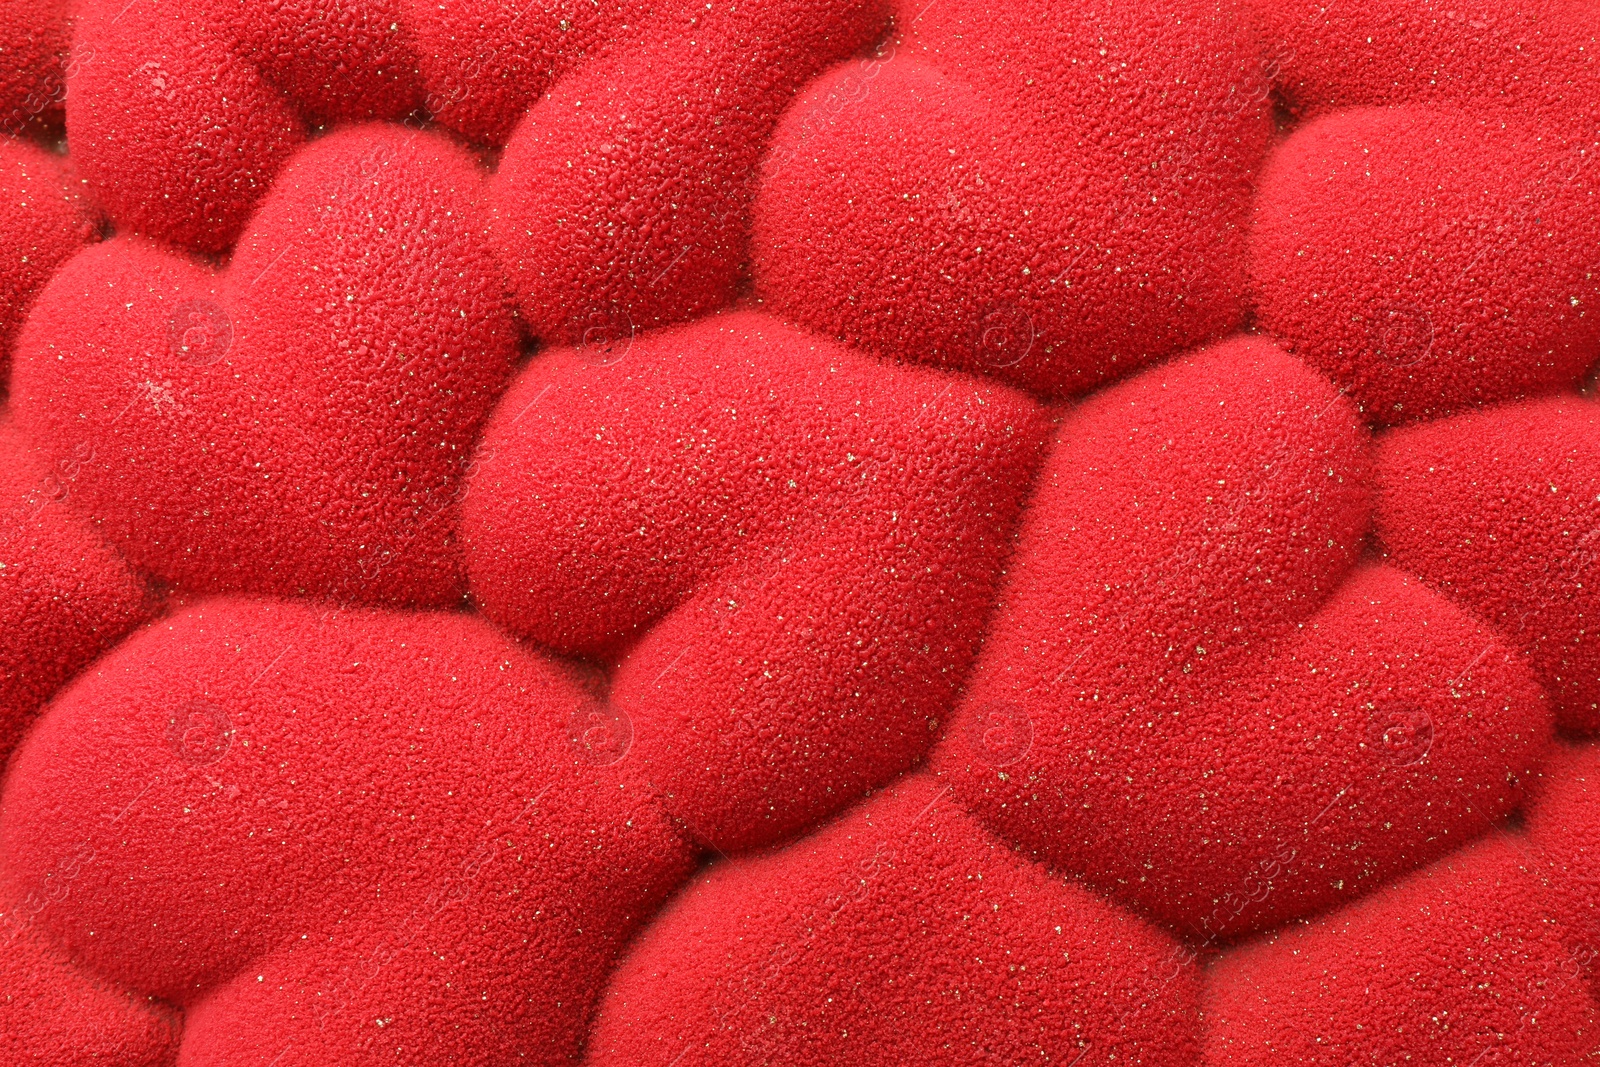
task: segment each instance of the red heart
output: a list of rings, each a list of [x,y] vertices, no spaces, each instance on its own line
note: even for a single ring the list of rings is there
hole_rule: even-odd
[[[754,313],[735,313],[642,337],[590,359],[593,349],[557,350],[529,365],[485,430],[462,515],[473,594],[487,615],[509,630],[565,652],[598,656],[616,663],[609,703],[627,721],[630,760],[639,760],[669,809],[705,842],[725,851],[765,843],[824,817],[908,767],[935,738],[977,645],[988,601],[1047,426],[1042,412],[1022,395],[977,380],[920,369],[885,367]]]
[[[1370,516],[1368,439],[1350,404],[1325,380],[1266,341],[1241,337],[1145,373],[1086,402],[1066,420],[1023,524],[1009,581],[954,726],[932,763],[978,816],[1004,837],[1209,944],[1334,905],[1454,849],[1513,810],[1551,735],[1550,709],[1523,659],[1482,623],[1396,569],[1357,563]],[[980,723],[999,707],[1032,738],[1025,751],[990,745]]]
[[[120,237],[75,257],[46,288],[20,342],[14,390],[18,422],[55,458],[88,452],[72,498],[133,561],[185,592],[244,591],[439,605],[459,599],[463,581],[453,537],[455,500],[470,444],[512,367],[515,335],[497,271],[483,246],[477,174],[469,158],[438,137],[377,125],[338,132],[308,148],[285,169],[223,272],[216,272],[136,239]]]

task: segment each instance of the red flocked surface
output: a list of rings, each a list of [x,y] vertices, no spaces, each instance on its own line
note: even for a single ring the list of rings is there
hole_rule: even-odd
[[[32,919],[97,971],[185,1006],[185,1062],[232,1063],[269,1047],[280,1063],[377,1062],[388,1042],[408,1044],[427,1062],[459,1062],[506,1030],[518,1049],[555,1063],[575,1044],[603,968],[629,930],[688,868],[689,852],[624,766],[601,766],[570,738],[592,700],[562,669],[474,620],[438,614],[389,614],[280,603],[213,600],[158,622],[121,646],[66,691],[17,757],[0,810],[0,846],[7,858],[5,887],[15,900],[46,899],[56,878],[72,885]]]
[[[834,68],[786,113],[766,159],[755,214],[756,287],[769,304],[824,334],[840,336],[872,351],[1000,375],[1047,393],[1074,392],[1227,331],[1242,322],[1248,192],[1270,134],[1266,87],[1251,61],[1251,38],[1229,5],[1190,0],[1163,5],[1029,3],[1000,9],[976,0],[905,6],[901,32],[873,58]]]
[[[1570,951],[1565,924],[1550,917],[1555,899],[1544,883],[1542,866],[1521,840],[1496,838],[1470,848],[1386,888],[1368,900],[1243,946],[1209,969],[1203,1015],[1206,1029],[1205,1064],[1220,1066],[1291,1062],[1318,1065],[1401,1062],[1438,1065],[1485,1061],[1550,1064],[1583,1062],[1592,1050],[1600,1018],[1583,964]]]
[[[0,306],[0,381],[8,374],[14,341],[36,296],[55,270],[96,235],[95,215],[76,190],[69,167],[62,160],[25,141],[0,141],[0,239],[5,250],[0,262],[0,292],[6,293],[6,303]]]
[[[9,636],[0,648],[0,760],[10,753],[34,714],[56,688],[144,620],[150,606],[146,588],[92,526],[71,507],[72,497],[90,454],[85,451],[50,464],[6,421],[0,423],[0,594],[0,631]]]
[[[1600,1055],[1600,413],[1599,219],[1600,22],[1590,1],[942,0],[0,0],[0,1063],[139,1067],[871,1065],[1574,1065]]]
[[[421,102],[421,86],[407,28],[401,25],[402,0],[278,0],[268,5],[242,0],[201,0],[191,10],[196,21],[203,21],[229,45],[231,53],[253,64],[267,81],[283,91],[305,114],[314,119],[401,118]]]
[[[376,125],[337,132],[309,147],[289,165],[244,234],[227,270],[219,273],[137,238],[118,237],[81,254],[54,277],[19,344],[12,400],[19,422],[56,454],[90,451],[76,489],[110,537],[132,560],[183,590],[329,595],[437,606],[459,599],[463,584],[453,518],[470,441],[510,371],[515,339],[501,280],[483,246],[478,177],[465,155],[436,135]],[[247,529],[257,550],[240,555],[229,545]]]
[[[1523,113],[1590,130],[1600,105],[1594,12],[1587,0],[1520,0],[1512,5],[1479,0],[1375,0],[1358,5],[1316,0],[1246,0],[1264,39],[1264,71],[1282,91],[1285,105],[1304,116],[1360,106],[1417,103],[1464,105],[1483,112]]]
[[[1600,334],[1600,282],[1594,274],[1594,249],[1600,242],[1593,149],[1523,119],[1469,111],[1373,108],[1342,112],[1308,123],[1285,142],[1263,174],[1252,236],[1252,277],[1262,325],[1345,389],[1375,423],[1391,424],[1447,414],[1461,407],[1571,389],[1591,364]]]
[[[94,2],[80,4],[74,27],[74,46],[85,58],[67,78],[66,126],[83,179],[123,229],[205,252],[219,252],[231,244],[287,158],[306,137],[305,123],[280,91],[265,81],[256,65],[230,49],[223,27],[180,4],[147,2],[124,5]]]
[[[0,920],[7,939],[5,953],[0,956],[0,982],[4,983],[3,1009],[8,1026],[0,1032],[0,1053],[8,1063],[58,1067],[97,1062],[112,1063],[128,1067],[163,1067],[173,1061],[183,1031],[178,1013],[150,998],[137,998],[97,980],[75,966],[40,932],[23,926],[37,903],[7,907]]]
[[[652,9],[634,0],[530,0],[404,0],[404,14],[414,45],[418,71],[425,93],[425,106],[435,120],[477,142],[503,144],[523,114],[564,74],[591,53],[598,53],[627,36]]]
[[[1070,1062],[1081,1055],[1157,1065],[1194,1063],[1198,1049],[1193,1023],[1199,992],[1196,967],[1177,941],[1011,852],[956,808],[928,775],[918,773],[801,842],[764,854],[715,864],[688,884],[641,938],[613,980],[591,1040],[589,1062],[598,1065],[781,1061],[802,1064],[930,1062],[961,1063]]]
[[[1600,641],[1594,631],[1600,619],[1600,407],[1590,398],[1563,397],[1520,405],[1499,406],[1398,432],[1385,439],[1381,452],[1376,530],[1391,563],[1418,575],[1488,621],[1525,651],[1555,703],[1558,722],[1572,730],[1590,732],[1600,728]]]
[[[1394,568],[1353,563],[1367,519],[1365,435],[1330,385],[1265,341],[1231,341],[1108,390],[1065,420],[1022,529],[1017,559],[980,661],[934,766],[983,820],[1003,836],[1183,928],[1210,938],[1266,926],[1325,907],[1454,847],[1515,806],[1518,780],[1534,767],[1551,729],[1546,700],[1525,664],[1485,626]]]
[[[1579,973],[1589,975],[1592,985],[1595,962],[1600,959],[1600,824],[1597,820],[1600,796],[1600,753],[1591,743],[1553,753],[1531,804],[1527,820],[1528,840],[1538,861],[1545,864],[1549,890],[1555,895],[1569,945],[1569,954]]]
[[[14,135],[37,123],[58,120],[65,93],[65,80],[70,44],[69,4],[64,0],[3,0],[0,4],[0,134]]]
[[[615,656],[610,703],[632,725],[637,755],[673,812],[702,840],[724,850],[762,843],[816,821],[907,767],[926,750],[949,711],[979,639],[1006,539],[1048,428],[1039,406],[1001,386],[909,368],[888,369],[752,313],[737,313],[641,338],[606,361],[570,349],[535,362],[513,386],[484,436],[462,512],[472,593],[490,619],[559,651]]]
[[[644,21],[636,41],[594,57],[561,80],[520,120],[505,148],[493,185],[496,210],[495,242],[523,314],[538,335],[576,343],[609,340],[704,313],[733,301],[746,257],[746,230],[757,166],[777,117],[807,78],[877,38],[887,19],[880,0],[819,4],[812,0],[773,0],[702,7],[680,1]]]

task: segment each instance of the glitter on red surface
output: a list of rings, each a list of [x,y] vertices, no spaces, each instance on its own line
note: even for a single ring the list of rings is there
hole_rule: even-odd
[[[1020,0],[0,0],[0,1063],[125,1067],[892,1066],[1580,1065],[1600,1051],[1600,421],[1595,394],[1600,342],[1600,25],[1591,0]]]

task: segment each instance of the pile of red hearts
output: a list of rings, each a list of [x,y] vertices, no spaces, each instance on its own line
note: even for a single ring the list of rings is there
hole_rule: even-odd
[[[0,898],[0,1064],[212,1067],[431,1064],[751,1065],[1578,1065],[1600,1051],[1600,715],[1600,165],[1600,15],[1588,0],[1020,0],[0,0]]]

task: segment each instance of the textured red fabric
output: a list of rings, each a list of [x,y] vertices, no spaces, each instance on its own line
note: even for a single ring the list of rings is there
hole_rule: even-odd
[[[1246,0],[1267,45],[1267,72],[1293,112],[1308,117],[1343,108],[1414,103],[1461,105],[1484,111],[1529,113],[1590,130],[1600,109],[1600,54],[1593,8],[1586,0],[1519,0],[1512,4],[1483,0],[1365,0],[1360,4],[1312,0]]]
[[[1243,319],[1241,261],[1251,182],[1270,133],[1264,81],[1227,5],[1210,0],[1178,0],[1158,13],[1143,5],[1027,3],[996,8],[983,0],[944,0],[903,10],[903,37],[878,57],[837,66],[787,111],[765,160],[755,211],[753,262],[758,292],[777,312],[876,352],[999,375],[1049,393],[1078,391],[1227,331]]]
[[[0,0],[0,875],[0,1062],[171,1067],[746,1064],[1572,1065],[1596,1057],[1600,965],[1600,667],[1593,629],[1600,540],[1597,302],[1600,17],[1581,0],[585,0]]]
[[[620,659],[611,681],[610,702],[630,725],[636,751],[671,811],[702,841],[724,850],[762,843],[816,822],[905,768],[924,752],[945,717],[978,641],[988,599],[1047,427],[1042,413],[1018,393],[930,371],[894,371],[749,312],[645,336],[599,361],[584,350],[558,350],[533,362],[511,389],[485,433],[462,511],[472,594],[491,620],[550,647]]]
[[[996,620],[935,764],[974,813],[1006,837],[1206,942],[1318,911],[1456,847],[1517,804],[1519,778],[1534,767],[1551,729],[1545,697],[1527,668],[1491,630],[1396,570],[1352,566],[1368,517],[1366,436],[1332,386],[1263,340],[1235,339],[1109,390],[1082,404],[1064,423],[1028,512]]]
[[[1592,744],[1562,749],[1552,754],[1534,793],[1527,819],[1528,841],[1535,857],[1546,865],[1546,878],[1552,901],[1552,910],[1561,922],[1569,943],[1570,971],[1587,976],[1593,992],[1600,993],[1593,983],[1600,979],[1600,749]]]
[[[1600,618],[1600,426],[1600,406],[1591,399],[1568,397],[1497,407],[1398,431],[1383,438],[1380,452],[1377,533],[1391,563],[1420,577],[1478,614],[1518,647],[1523,647],[1553,700],[1560,725],[1589,733],[1600,728],[1600,644],[1591,632]]]
[[[16,134],[41,118],[53,118],[59,114],[65,94],[65,76],[70,43],[69,6],[66,0],[0,0],[0,136]]]
[[[68,169],[61,160],[26,142],[0,140],[0,263],[0,394],[9,375],[11,347],[35,295],[57,268],[96,234],[96,219],[73,186]]]
[[[1424,1067],[1449,1067],[1476,1062],[1572,1065],[1587,1062],[1596,1040],[1596,1007],[1586,979],[1574,967],[1562,926],[1550,913],[1550,897],[1523,841],[1498,836],[1428,868],[1351,907],[1273,935],[1226,955],[1206,974],[1204,1063],[1210,1067],[1290,1063],[1339,1067],[1357,1063],[1409,1063]]]
[[[266,79],[289,96],[304,114],[313,119],[398,119],[422,103],[422,88],[407,26],[402,21],[403,0],[273,0],[268,5],[255,0],[202,0],[188,10],[228,45],[231,55],[253,63]]]
[[[523,315],[537,336],[570,343],[609,342],[647,328],[679,321],[732,303],[742,274],[755,167],[777,117],[805,79],[874,40],[886,23],[881,0],[765,0],[749,3],[671,5],[630,47],[604,53],[563,79],[522,120],[506,147],[493,186],[496,203],[496,242]]]
[[[6,636],[0,644],[0,768],[39,706],[71,675],[143,621],[150,609],[145,588],[92,528],[68,507],[89,452],[80,452],[54,464],[42,463],[7,421],[0,421],[0,633]]]
[[[218,252],[232,243],[278,170],[305,137],[304,123],[281,92],[264,82],[255,66],[236,57],[221,29],[174,0],[146,0],[136,3],[82,0],[76,18],[73,47],[94,58],[69,72],[66,123],[77,166],[92,192],[122,229],[206,252]]]
[[[991,838],[927,776],[917,774],[804,840],[770,853],[718,863],[692,881],[638,940],[610,983],[585,1061],[595,1067],[790,1063],[799,1065],[1084,1063],[1190,1064],[1196,1061],[1197,967],[1176,940],[1022,858]]]
[[[470,443],[511,370],[515,338],[502,284],[484,244],[477,174],[466,156],[435,135],[371,125],[333,134],[308,147],[284,172],[236,249],[228,270],[219,274],[134,239],[117,238],[78,256],[53,279],[20,342],[12,396],[20,422],[57,462],[89,449],[72,498],[136,564],[188,592],[244,591],[436,605],[458,601],[464,590],[453,517]]]
[[[561,77],[591,53],[623,46],[637,36],[640,22],[648,17],[647,5],[631,0],[402,0],[406,21],[414,41],[428,112],[439,122],[479,142],[503,144],[522,115]]]
[[[481,622],[456,616],[325,610],[314,605],[218,600],[168,618],[123,644],[51,706],[12,763],[0,817],[7,889],[17,901],[49,900],[33,918],[78,960],[140,991],[185,1004],[184,1064],[339,1064],[422,1063],[567,1062],[615,949],[657,900],[688,873],[689,853],[623,766],[600,766],[573,737],[590,701],[562,669],[515,646]],[[88,857],[63,872],[62,857]]]
[[[7,907],[0,914],[0,1062],[31,1067],[78,1067],[90,1063],[110,1067],[166,1067],[174,1061],[181,1033],[181,1020],[170,1008],[112,987],[71,966],[29,921],[32,909],[49,902],[40,900],[27,907]],[[64,876],[83,860],[79,856],[61,869]]]
[[[1397,423],[1446,414],[1464,406],[1559,390],[1574,385],[1595,359],[1600,327],[1600,280],[1595,273],[1594,249],[1600,242],[1596,172],[1587,167],[1594,150],[1521,121],[1450,110],[1396,108],[1345,111],[1304,126],[1274,155],[1263,177],[1249,253],[1261,324],[1298,354],[1336,380],[1376,423]]]

